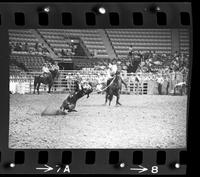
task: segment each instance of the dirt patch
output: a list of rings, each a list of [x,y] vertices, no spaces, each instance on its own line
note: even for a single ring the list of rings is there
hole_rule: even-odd
[[[123,106],[115,106],[115,98],[110,107],[104,105],[104,95],[92,94],[88,100],[85,96],[77,102],[76,112],[66,113],[66,115],[51,115],[41,116],[41,113],[46,109],[51,112],[55,113],[59,108],[63,101],[68,96],[65,94],[54,94],[50,95],[46,94],[38,95],[20,95],[16,94],[10,96],[10,120],[9,143],[10,148],[82,148],[182,148],[186,147],[186,114],[187,96],[174,96],[142,95],[121,95],[120,101]]]

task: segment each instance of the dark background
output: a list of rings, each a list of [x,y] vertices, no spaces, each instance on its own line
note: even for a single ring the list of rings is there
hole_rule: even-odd
[[[199,18],[199,7],[196,2],[192,1],[193,31],[193,61],[191,86],[190,99],[189,113],[188,132],[188,175],[191,175],[194,171],[198,172],[198,169],[197,164],[192,158],[198,151],[195,150],[195,144],[197,144],[199,131],[195,129],[195,125],[198,125],[197,122],[199,115],[198,111],[197,110],[199,101],[198,97],[199,91],[198,85],[199,79],[199,59],[200,61],[199,52],[199,27],[197,23],[199,21],[198,16]],[[8,74],[7,68],[3,66],[8,63],[3,62],[6,60],[1,61],[0,68],[1,82],[0,87],[1,109],[0,107],[1,113],[6,112],[5,111],[5,109],[8,109],[6,102],[2,101],[8,97],[3,93],[6,93],[6,89],[8,92],[7,86],[1,83],[6,83],[7,77],[6,73]],[[37,0],[33,2],[54,2],[50,0],[48,1],[39,1]],[[16,1],[12,1],[8,0],[3,2],[16,2]],[[32,2],[30,1],[17,1],[18,2]],[[2,143],[2,139],[0,139],[0,147]],[[167,2],[165,1],[154,1],[155,2]],[[135,1],[137,2],[148,2],[144,1]],[[2,118],[3,114],[2,114],[0,114],[0,118]],[[81,2],[75,0],[72,2]],[[2,42],[3,38],[0,38],[2,45]],[[93,1],[89,1],[89,0],[86,2],[95,2]],[[177,1],[175,2],[183,2],[181,1],[175,0]],[[0,135],[2,132],[2,130],[0,130]],[[0,51],[1,53],[6,51]],[[134,2],[132,1],[126,1],[129,2]],[[189,1],[183,1],[186,2],[191,2]],[[64,1],[60,1],[58,2],[62,2]],[[148,1],[149,2],[153,2],[152,1]],[[172,2],[174,1],[169,1]]]

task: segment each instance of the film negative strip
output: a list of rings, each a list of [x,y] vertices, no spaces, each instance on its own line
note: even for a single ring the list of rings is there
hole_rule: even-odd
[[[187,141],[191,69],[192,63],[192,28],[191,3],[152,3],[148,2],[136,3],[91,3],[0,3],[0,59],[2,63],[0,71],[2,75],[0,133],[0,174],[125,174],[164,175],[168,174],[183,175],[187,173]]]

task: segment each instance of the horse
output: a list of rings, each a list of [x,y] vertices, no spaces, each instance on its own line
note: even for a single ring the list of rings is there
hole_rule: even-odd
[[[65,99],[60,107],[60,110],[64,112],[66,110],[68,110],[68,112],[73,112],[71,111],[78,112],[75,110],[76,104],[76,102],[81,98],[86,95],[87,95],[87,98],[89,98],[89,94],[93,92],[92,86],[89,82],[90,87],[91,85],[90,89],[89,87],[84,88],[82,85],[82,89],[78,91],[71,92],[69,96]]]
[[[109,101],[109,107],[111,104],[111,102],[113,98],[113,94],[114,95],[117,97],[116,101],[116,105],[121,105],[121,103],[119,103],[120,93],[122,88],[122,84],[124,84],[127,90],[127,85],[120,76],[121,75],[117,72],[114,77],[114,78],[109,79],[107,82],[107,87],[106,91],[105,104],[106,106],[108,99]]]
[[[35,76],[34,81],[34,92],[33,92],[35,95],[35,91],[37,88],[37,92],[39,95],[39,88],[41,83],[46,84],[44,85],[48,85],[48,93],[50,93],[52,85],[53,85],[55,79],[58,78],[59,73],[58,70],[50,70],[50,73],[46,76],[38,75],[40,76]]]

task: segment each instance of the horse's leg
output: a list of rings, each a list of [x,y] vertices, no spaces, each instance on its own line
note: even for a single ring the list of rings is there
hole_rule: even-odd
[[[35,92],[36,86],[34,81],[34,89],[33,94],[35,94]]]
[[[121,105],[121,103],[119,103],[120,93],[120,89],[117,93],[116,97],[117,97],[116,101],[116,105]]]
[[[181,97],[183,94],[183,86],[181,86],[180,91]]]
[[[52,85],[53,84],[49,84],[48,87],[48,93],[50,93]]]
[[[110,95],[109,96],[109,107],[111,104],[111,102],[113,98],[113,94],[112,94]]]
[[[39,88],[41,83],[39,82],[37,85],[37,92],[39,95]]]
[[[36,77],[34,80],[34,92],[33,92],[35,95],[35,90],[37,86]]]
[[[176,95],[176,87],[174,87],[174,91],[173,95]]]
[[[107,92],[106,91],[105,100],[105,106],[107,104],[108,96]]]

